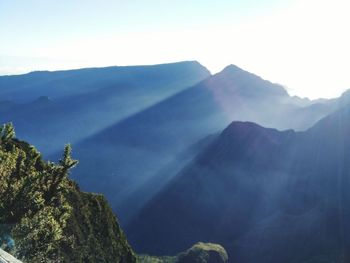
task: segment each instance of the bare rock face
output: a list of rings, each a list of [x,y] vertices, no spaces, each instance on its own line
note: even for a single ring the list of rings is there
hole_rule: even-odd
[[[177,256],[179,257],[178,258],[177,263],[227,263],[228,261],[228,255],[226,251],[221,245],[210,243],[201,243],[201,242],[196,244],[186,251]]]

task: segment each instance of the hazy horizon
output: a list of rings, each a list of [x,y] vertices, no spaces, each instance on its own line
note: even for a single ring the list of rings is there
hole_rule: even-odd
[[[38,70],[55,70],[94,67],[159,64],[180,61],[197,60],[215,74],[231,63],[266,79],[285,86],[290,94],[312,98],[330,98],[337,97],[350,87],[350,77],[347,71],[350,55],[348,48],[350,40],[346,33],[350,19],[347,15],[350,6],[346,1],[338,0],[332,2],[309,0],[305,1],[295,0],[232,1],[224,0],[214,3],[210,1],[179,1],[175,3],[160,0],[131,2],[125,1],[64,1],[59,2],[31,0],[25,2],[0,0],[0,27],[2,31],[0,38],[2,45],[0,49],[0,75],[17,74]]]
[[[349,0],[136,0],[0,0],[0,176],[0,263],[4,251],[26,263],[49,262],[98,263],[186,263],[190,262],[213,263],[350,263],[350,73]]]

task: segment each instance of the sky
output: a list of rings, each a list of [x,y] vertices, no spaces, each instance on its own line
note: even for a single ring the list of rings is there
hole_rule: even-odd
[[[189,60],[197,60],[213,73],[217,73],[231,63],[273,82],[284,85],[290,94],[314,99],[336,97],[350,87],[350,36],[348,28],[350,24],[350,4],[344,0],[210,0],[27,0],[0,0],[0,75],[25,73],[36,70],[51,70],[119,65],[140,65],[155,64]]]

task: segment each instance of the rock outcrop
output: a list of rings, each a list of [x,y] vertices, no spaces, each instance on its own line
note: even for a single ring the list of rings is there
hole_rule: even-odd
[[[22,262],[18,260],[8,253],[1,249],[0,250],[0,263],[22,263]]]

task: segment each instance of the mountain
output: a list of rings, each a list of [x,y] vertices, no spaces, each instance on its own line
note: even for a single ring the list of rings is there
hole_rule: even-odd
[[[67,142],[74,143],[98,132],[113,124],[118,122],[202,80],[210,75],[209,71],[197,62],[190,61],[177,63],[149,66],[111,67],[49,72],[35,72],[23,75],[13,76],[0,76],[0,123],[13,122],[16,126],[17,132],[20,137],[33,143],[47,156],[56,152]]]
[[[0,262],[19,262],[9,252],[27,263],[46,262],[88,262],[125,263],[142,262],[147,263],[156,262],[179,263],[191,262],[214,263],[228,263],[228,254],[223,247],[217,244],[198,243],[189,249],[175,256],[154,257],[145,255],[136,256],[129,244],[116,218],[104,197],[100,195],[80,191],[79,186],[68,178],[69,170],[78,163],[71,158],[71,148],[66,146],[62,157],[58,163],[44,161],[35,147],[15,138],[15,132],[11,123],[0,127],[0,154],[1,158],[0,167],[0,240],[1,244],[0,255]]]
[[[53,71],[37,71],[22,75],[0,76],[0,97],[4,100],[10,100],[16,102],[27,102],[32,101],[41,96],[47,96],[53,99],[63,98],[69,96],[80,95],[96,91],[110,88],[119,89],[119,93],[126,93],[125,89],[135,93],[139,89],[146,89],[147,92],[153,92],[154,88],[171,89],[175,89],[179,86],[184,88],[201,80],[210,75],[209,71],[195,61],[187,61],[183,62],[145,66],[116,66],[97,68],[87,68],[71,70]]]
[[[337,108],[338,100],[313,101],[289,96],[282,86],[265,80],[232,64],[213,76],[197,62],[192,61],[150,66],[96,68],[51,72],[35,72],[23,75],[0,77],[0,122],[11,122],[15,124],[18,136],[35,144],[46,159],[56,159],[63,145],[68,142],[74,144],[75,154],[81,162],[77,169],[73,171],[72,177],[79,182],[83,190],[104,193],[111,204],[114,211],[118,211],[122,224],[126,223],[141,206],[155,194],[185,165],[189,162],[200,149],[194,146],[201,139],[223,129],[233,120],[242,120],[255,122],[265,126],[286,129],[304,130]]]
[[[80,184],[82,188],[90,191],[103,192],[111,203],[114,210],[119,212],[121,223],[127,222],[132,215],[187,163],[191,160],[198,151],[190,145],[196,145],[198,140],[223,129],[233,120],[247,120],[271,127],[278,127],[282,129],[306,129],[336,108],[335,102],[323,101],[312,101],[295,97],[290,97],[282,86],[274,84],[232,65],[220,72],[130,117],[125,119],[90,137],[74,145],[76,156],[81,160],[81,164],[75,171],[73,176]]]
[[[287,262],[349,262],[350,228],[349,192],[350,154],[350,107],[345,107],[324,118],[306,131],[296,132],[292,130],[280,131],[248,122],[233,122],[209,145],[196,156],[194,160],[179,172],[152,200],[147,203],[126,229],[131,243],[137,251],[143,253],[164,254],[177,252],[200,240],[206,242],[216,242],[224,245],[228,252],[232,262],[264,262],[268,263]]]

